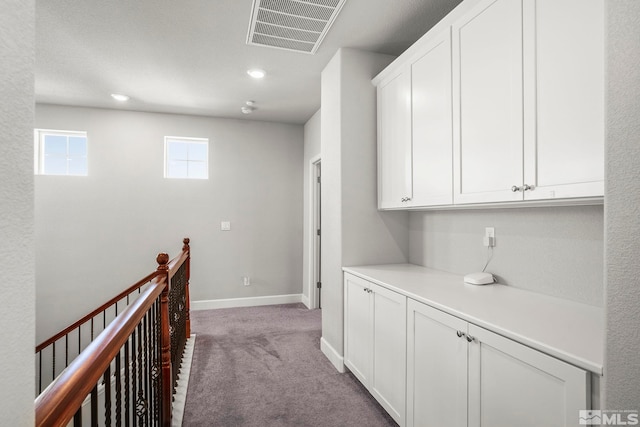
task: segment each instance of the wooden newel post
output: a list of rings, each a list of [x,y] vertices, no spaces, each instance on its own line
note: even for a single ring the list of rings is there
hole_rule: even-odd
[[[190,238],[186,237],[183,240],[183,252],[187,253],[186,266],[186,280],[185,287],[186,309],[186,339],[189,339],[191,334],[190,331],[190,296],[189,292],[190,272]]]
[[[164,276],[165,285],[161,295],[161,306],[160,310],[161,322],[161,400],[161,426],[171,427],[172,384],[171,365],[171,347],[169,325],[169,268],[168,264],[170,256],[166,253],[159,253],[156,259],[158,265],[157,269],[160,277]]]

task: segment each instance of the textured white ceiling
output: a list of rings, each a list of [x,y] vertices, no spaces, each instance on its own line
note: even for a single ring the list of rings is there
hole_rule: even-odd
[[[252,5],[252,0],[36,0],[36,102],[43,103],[190,114],[304,124],[320,106],[320,73],[339,47],[348,47],[389,54],[399,55],[461,1],[459,0],[348,0],[317,53],[312,55],[245,44]],[[253,80],[245,72],[250,67],[262,68],[269,74],[262,80]],[[258,110],[246,117],[239,111],[247,100],[255,100]],[[123,105],[111,99],[110,93],[124,93],[132,98]]]

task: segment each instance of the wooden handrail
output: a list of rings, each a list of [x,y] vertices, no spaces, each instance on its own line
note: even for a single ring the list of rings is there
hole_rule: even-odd
[[[136,290],[152,280],[160,274],[158,271],[154,271],[117,295],[99,307],[64,329],[43,342],[36,347],[35,352],[37,353],[51,344],[62,338],[108,308],[116,302],[121,300]]]
[[[37,427],[66,426],[105,371],[127,340],[145,314],[156,300],[167,288],[166,276],[160,276],[131,304],[117,317],[106,328],[49,386],[35,401],[36,423]]]

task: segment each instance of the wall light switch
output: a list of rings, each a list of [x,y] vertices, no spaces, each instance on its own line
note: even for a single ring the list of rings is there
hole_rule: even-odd
[[[221,227],[221,231],[230,231],[231,229],[231,223],[228,221],[222,221],[221,224],[220,229]]]

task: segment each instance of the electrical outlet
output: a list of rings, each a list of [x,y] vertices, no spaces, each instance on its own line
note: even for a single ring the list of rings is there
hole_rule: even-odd
[[[244,276],[242,277],[243,281],[243,285],[246,286],[250,286],[251,284],[251,280],[249,276]]]
[[[495,231],[494,227],[486,227],[485,230],[485,235],[483,239],[483,242],[484,246],[489,247],[494,247],[495,245]]]

